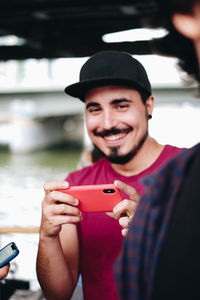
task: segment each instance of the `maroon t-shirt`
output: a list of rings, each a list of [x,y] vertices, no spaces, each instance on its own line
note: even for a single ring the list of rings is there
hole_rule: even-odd
[[[123,238],[121,234],[121,227],[118,222],[118,221],[108,216],[104,213],[82,213],[83,218],[78,227],[80,254],[80,271],[82,278],[84,298],[86,300],[115,300],[119,299],[115,283],[113,269],[114,263],[120,252],[122,246]],[[168,145],[167,144],[157,159],[148,169],[134,176],[124,176],[117,173],[112,167],[110,163],[106,158],[102,158],[92,165],[77,171],[70,173],[66,179],[71,185],[79,185],[100,184],[113,183],[116,178],[134,187],[141,196],[144,192],[144,187],[141,181],[142,178],[154,172],[166,163],[171,158],[183,150],[179,148]],[[122,193],[123,199],[128,197]]]

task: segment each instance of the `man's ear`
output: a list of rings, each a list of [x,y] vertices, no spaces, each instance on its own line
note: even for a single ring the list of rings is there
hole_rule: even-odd
[[[151,95],[150,96],[146,101],[146,106],[148,115],[152,115],[154,104],[154,97],[155,96]]]
[[[188,38],[193,40],[197,40],[200,39],[200,6],[198,5],[196,5],[192,14],[187,14],[175,13],[172,17],[172,21],[175,27],[180,33]]]

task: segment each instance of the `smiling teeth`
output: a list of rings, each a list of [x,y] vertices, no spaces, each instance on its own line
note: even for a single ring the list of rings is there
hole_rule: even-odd
[[[103,137],[106,139],[104,140],[111,141],[112,141],[120,139],[124,137],[126,135],[124,134],[118,134],[116,135],[107,136]]]

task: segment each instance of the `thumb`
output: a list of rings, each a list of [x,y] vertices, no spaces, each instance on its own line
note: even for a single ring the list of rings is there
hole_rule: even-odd
[[[137,193],[136,189],[129,185],[119,180],[115,180],[114,183],[115,186],[126,194],[128,195],[129,199],[134,201],[137,202],[138,202],[138,201],[140,197],[141,196]]]

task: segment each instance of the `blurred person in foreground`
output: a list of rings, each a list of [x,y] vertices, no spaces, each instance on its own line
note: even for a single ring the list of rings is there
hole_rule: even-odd
[[[145,179],[146,191],[140,200],[123,245],[123,251],[115,265],[115,276],[119,293],[121,299],[146,300],[195,300],[200,299],[199,279],[200,261],[200,143],[189,149],[184,151],[155,174]],[[179,65],[188,73],[199,81],[200,67],[200,0],[175,0],[165,1],[158,1],[161,15],[168,30],[178,39],[170,40],[175,44],[170,44],[168,48],[175,48],[176,55],[180,60]]]
[[[0,268],[0,280],[6,277],[8,274],[10,266],[10,264],[5,265],[4,267]]]
[[[154,99],[146,72],[142,65],[128,53],[115,51],[104,51],[96,54],[87,60],[81,69],[79,82],[69,86],[65,90],[67,94],[79,98],[85,103],[86,125],[89,136],[93,144],[101,151],[104,156],[92,165],[69,174],[65,181],[55,182],[49,182],[45,184],[45,196],[42,206],[42,216],[37,263],[37,272],[39,281],[46,298],[56,300],[70,298],[76,286],[79,273],[82,277],[84,300],[114,300],[118,299],[113,269],[114,263],[120,252],[124,234],[127,229],[129,217],[122,215],[129,210],[132,219],[139,196],[144,192],[143,185],[139,180],[144,176],[152,173],[182,150],[169,145],[161,145],[148,135],[148,123],[153,111]],[[78,200],[66,194],[55,191],[59,189],[67,188],[71,185],[84,185],[114,183],[122,192],[124,200],[113,208],[112,217],[103,212],[95,213],[81,213],[78,207]],[[129,183],[128,191],[123,182]],[[127,193],[132,195],[130,199],[126,199]]]

